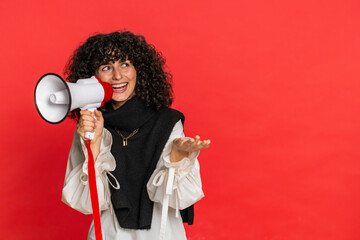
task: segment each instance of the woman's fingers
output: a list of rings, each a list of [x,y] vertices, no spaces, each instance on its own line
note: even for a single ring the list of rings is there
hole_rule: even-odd
[[[95,120],[89,116],[84,116],[80,118],[79,122],[79,126],[84,128],[87,127],[95,127],[96,125],[96,120]]]
[[[95,132],[95,135],[93,141],[99,140],[100,139],[101,141],[101,136],[103,128],[104,120],[101,111],[96,110],[93,112],[86,110],[81,110],[80,113],[80,117],[77,126],[77,132],[84,140],[85,132]]]
[[[204,148],[208,148],[210,145],[210,140],[204,140],[201,145],[202,150]]]
[[[195,136],[195,138],[178,138],[174,140],[176,147],[183,151],[190,152],[192,152],[200,150],[206,148],[208,148],[210,144],[210,140],[207,140],[201,141],[199,136]]]
[[[96,115],[94,113],[88,110],[80,110],[80,115],[83,116],[89,116],[93,117]]]
[[[80,118],[78,124],[78,132],[80,135],[84,135],[85,132],[94,132],[96,128],[96,123],[95,114],[90,111],[86,110],[81,110],[80,113]]]
[[[78,132],[82,134],[82,133],[87,132],[94,132],[96,128],[96,125],[93,123],[83,123],[83,124],[78,126]]]
[[[175,139],[174,139],[173,143],[177,146],[179,146],[182,141],[182,138],[177,138]]]
[[[103,121],[103,119],[102,112],[97,110],[94,111],[94,117],[95,115],[98,121]]]
[[[86,124],[82,126],[82,130],[85,132],[94,132],[96,128],[96,125],[93,123],[89,123],[87,124]]]
[[[87,115],[82,115],[84,116],[81,116],[80,120],[84,121],[95,122],[96,122],[96,119],[91,116]]]

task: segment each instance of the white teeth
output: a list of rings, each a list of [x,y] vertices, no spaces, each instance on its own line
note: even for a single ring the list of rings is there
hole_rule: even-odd
[[[121,83],[123,84],[112,85],[113,88],[120,88],[125,86],[129,83]]]

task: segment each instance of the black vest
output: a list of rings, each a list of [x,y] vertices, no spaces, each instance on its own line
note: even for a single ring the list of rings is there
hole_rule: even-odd
[[[153,203],[149,198],[146,185],[148,181],[155,169],[160,156],[176,122],[180,120],[184,123],[184,116],[181,112],[168,108],[164,108],[158,111],[145,105],[142,101],[135,97],[128,101],[120,108],[113,111],[109,105],[103,108],[103,114],[105,122],[105,128],[111,132],[113,138],[113,142],[111,151],[115,158],[116,162],[116,168],[112,173],[121,185],[119,190],[111,188],[111,198],[114,208],[116,216],[121,227],[131,229],[150,229],[152,219]],[[184,221],[193,224],[193,206],[180,212]],[[127,140],[127,146],[123,146],[123,140],[118,131],[126,137],[136,130],[139,131]]]

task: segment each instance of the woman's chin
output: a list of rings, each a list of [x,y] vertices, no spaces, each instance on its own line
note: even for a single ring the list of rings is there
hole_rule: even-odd
[[[125,102],[132,98],[134,95],[132,96],[116,97],[113,96],[113,97],[111,102],[115,110],[116,109],[120,107],[124,104],[125,104]]]
[[[114,94],[112,98],[113,103],[114,102],[119,102],[119,103],[129,100],[127,99],[131,99],[130,98],[128,94],[123,94],[119,95],[121,94],[115,94],[117,95]]]

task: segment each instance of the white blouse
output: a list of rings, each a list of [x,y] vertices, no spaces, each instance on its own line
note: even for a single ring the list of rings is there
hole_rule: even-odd
[[[186,239],[184,227],[180,216],[179,209],[184,209],[190,206],[199,200],[204,196],[202,189],[200,174],[200,167],[197,158],[199,152],[193,152],[187,157],[178,162],[174,163],[170,163],[170,155],[172,147],[172,143],[175,138],[184,137],[183,126],[180,119],[175,125],[161,155],[154,172],[147,183],[147,188],[150,199],[154,202],[151,230],[134,230],[121,228],[115,215],[111,201],[110,194],[110,187],[117,189],[121,187],[121,181],[120,183],[109,173],[116,168],[116,162],[110,151],[112,143],[112,137],[109,131],[104,128],[100,152],[95,163],[96,180],[101,216],[102,235],[104,240],[148,240],[153,239],[182,240]],[[71,149],[69,155],[62,197],[62,201],[71,207],[85,214],[92,214],[92,209],[88,179],[88,172],[87,168],[88,160],[86,145],[80,136],[75,132]],[[88,239],[95,240],[94,227],[94,223],[92,222],[88,235]],[[116,185],[112,185],[109,180],[107,173],[115,180]]]

